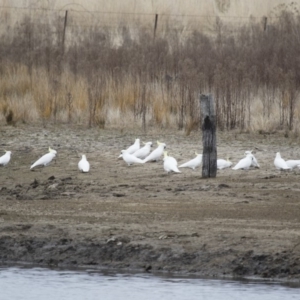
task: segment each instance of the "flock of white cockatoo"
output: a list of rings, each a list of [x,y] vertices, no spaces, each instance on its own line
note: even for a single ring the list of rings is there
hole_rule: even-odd
[[[32,170],[37,167],[40,166],[48,166],[56,156],[57,152],[56,150],[52,149],[49,146],[49,152],[42,156],[30,166],[30,170]],[[81,172],[88,173],[90,169],[90,165],[88,161],[87,160],[86,155],[83,154],[81,159],[78,164],[78,168]],[[10,151],[5,151],[6,153],[2,156],[0,158],[0,165],[5,166],[10,162],[12,152]]]
[[[158,147],[151,152],[152,142],[147,142],[142,148],[140,145],[140,139],[136,139],[133,145],[132,145],[125,150],[122,150],[119,158],[123,157],[123,159],[129,166],[133,164],[142,164],[151,161],[158,161],[163,156],[163,164],[164,170],[168,173],[172,172],[177,173],[181,173],[180,168],[190,168],[194,170],[201,165],[202,161],[202,154],[195,153],[196,157],[190,160],[185,163],[178,166],[177,160],[173,157],[168,155],[168,152],[164,149],[166,149],[166,144],[158,141],[157,142]],[[232,168],[234,170],[238,170],[240,169],[247,170],[251,167],[260,168],[260,167],[252,151],[245,151],[244,156],[235,166],[231,167],[234,164],[228,159],[217,159],[217,168],[219,170],[232,167]],[[285,170],[292,169],[296,167],[300,167],[300,160],[290,160],[286,161],[282,159],[279,152],[276,155],[274,162],[276,169]]]
[[[157,141],[157,148],[152,151],[151,152],[152,142],[146,142],[142,148],[140,144],[140,139],[137,138],[133,144],[125,150],[122,150],[119,158],[121,158],[126,162],[128,166],[135,164],[143,164],[152,161],[159,161],[163,156],[163,168],[168,173],[172,172],[177,173],[181,173],[180,168],[190,168],[194,170],[202,164],[202,154],[195,153],[196,157],[178,166],[177,160],[173,157],[168,155],[166,148],[166,144]],[[234,171],[240,169],[247,170],[251,167],[260,168],[260,167],[252,151],[245,151],[244,156],[234,167],[232,163],[229,159],[217,159],[217,168],[219,170],[232,167]],[[279,152],[277,152],[274,162],[276,169],[283,170],[290,170],[297,167],[300,168],[300,160],[289,160],[285,161],[281,156]],[[49,152],[41,157],[31,165],[30,170],[31,170],[39,166],[46,166],[50,164],[52,160],[56,157],[57,151],[53,149],[49,148]],[[82,154],[82,158],[78,163],[79,172],[88,173],[90,169],[90,164],[87,159],[86,155]],[[6,166],[10,162],[12,151],[5,151],[6,153],[0,157],[0,165]]]
[[[168,153],[165,149],[167,144],[157,141],[157,148],[151,152],[152,142],[143,143],[145,144],[142,148],[140,144],[140,139],[137,138],[133,144],[125,150],[122,150],[119,158],[123,158],[123,159],[127,164],[129,166],[137,163],[141,164],[153,161],[159,161],[163,156],[163,166],[164,170],[168,173],[172,172],[177,173],[181,173],[180,168],[190,168],[194,170],[201,165],[202,161],[202,154],[195,153],[196,157],[178,166],[177,160],[173,157],[168,155]],[[229,160],[219,159],[217,162],[218,169],[222,169],[230,167],[232,164]]]

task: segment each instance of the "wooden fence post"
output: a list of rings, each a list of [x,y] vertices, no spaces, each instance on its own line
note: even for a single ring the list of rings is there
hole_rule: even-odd
[[[216,177],[217,171],[217,158],[216,135],[216,131],[215,116],[214,103],[212,95],[206,95],[200,94],[200,102],[202,121],[202,130],[203,134],[202,138],[203,144],[203,149],[202,172],[202,177],[207,178]]]
[[[144,133],[146,133],[146,109],[147,111],[146,102],[146,86],[147,85],[143,84],[142,91],[142,96],[141,98],[142,102],[141,104],[142,108],[141,106],[142,112],[142,125]]]
[[[68,10],[65,11],[64,24],[63,32],[62,41],[62,57],[64,56],[65,48],[65,40],[66,30],[67,24]]]
[[[158,19],[158,14],[156,14],[155,17],[154,28],[154,32],[153,37],[155,40],[157,27]]]
[[[267,29],[267,23],[268,19],[269,18],[265,17],[263,19],[263,26],[265,32]]]

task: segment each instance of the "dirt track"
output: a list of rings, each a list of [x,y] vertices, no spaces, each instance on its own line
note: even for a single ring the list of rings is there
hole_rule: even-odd
[[[164,171],[161,163],[150,163],[128,167],[123,160],[117,160],[120,150],[130,145],[138,135],[143,141],[161,141],[166,143],[170,154],[182,163],[193,157],[195,150],[202,151],[200,131],[189,136],[177,131],[150,131],[146,134],[136,131],[85,129],[81,127],[51,126],[42,129],[36,126],[12,127],[0,127],[1,149],[12,150],[13,156],[9,166],[0,168],[0,260],[2,264],[22,262],[56,266],[88,266],[170,271],[189,272],[212,276],[243,276],[278,277],[286,279],[300,278],[300,170],[280,172],[275,169],[273,161],[277,150],[287,159],[300,159],[300,150],[296,141],[280,135],[263,135],[218,133],[218,157],[223,158],[230,155],[234,164],[243,156],[244,151],[256,148],[256,157],[262,168],[246,171],[234,171],[230,169],[219,171],[216,179],[201,179],[201,170],[182,169],[182,173],[167,175]],[[30,164],[47,151],[49,145],[58,151],[56,162],[45,168],[29,171]],[[91,173],[81,174],[77,169],[78,153],[85,153],[91,164]]]

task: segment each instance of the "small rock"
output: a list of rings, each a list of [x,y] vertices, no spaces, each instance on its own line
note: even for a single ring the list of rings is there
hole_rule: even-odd
[[[34,179],[34,181],[29,185],[33,188],[36,188],[39,184],[38,180]]]
[[[165,235],[162,235],[160,236],[159,237],[160,240],[165,239],[167,239],[169,237]]]
[[[76,195],[76,193],[74,192],[64,192],[60,194],[63,196],[69,196]]]
[[[111,243],[116,241],[116,239],[117,238],[113,237],[109,239],[108,239],[106,243]]]
[[[204,185],[200,187],[200,190],[205,191],[211,190],[210,189],[210,185]]]
[[[145,265],[144,267],[145,271],[149,273],[151,271],[152,267],[151,265]]]
[[[113,196],[116,197],[123,197],[127,195],[120,193],[119,193],[113,193]]]
[[[60,180],[65,181],[71,181],[72,179],[72,177],[65,177],[67,178],[63,178]]]
[[[58,185],[58,183],[55,183],[49,186],[48,187],[47,189],[52,190],[56,189]]]
[[[218,188],[222,189],[220,188],[230,188],[230,186],[226,184],[219,184],[218,187]]]

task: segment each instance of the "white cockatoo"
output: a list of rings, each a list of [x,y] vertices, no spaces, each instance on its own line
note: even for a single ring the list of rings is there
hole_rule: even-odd
[[[165,143],[161,143],[158,141],[157,140],[158,147],[151,152],[144,160],[144,162],[153,161],[158,161],[162,155],[164,151],[165,147],[166,149],[166,145]]]
[[[219,170],[231,167],[233,163],[229,160],[229,158],[226,159],[228,160],[222,159],[217,159],[217,169],[219,169]]]
[[[52,161],[55,156],[56,156],[57,152],[56,150],[52,149],[49,146],[49,153],[48,153],[44,155],[35,162],[35,163],[31,165],[30,169],[32,169],[37,166],[41,165],[46,166]]]
[[[90,164],[87,159],[85,154],[82,154],[82,157],[78,164],[78,167],[81,172],[85,173],[89,172],[90,168]]]
[[[203,155],[196,152],[196,154],[195,152],[196,157],[185,163],[180,165],[179,168],[185,168],[183,167],[193,168],[191,169],[196,170],[194,169],[201,165],[202,161],[202,159]]]
[[[136,138],[134,144],[133,144],[126,149],[125,150],[127,153],[132,154],[139,149],[140,149],[140,139],[138,138]],[[121,155],[120,154],[118,158],[121,158],[122,156],[122,154]],[[122,153],[123,150],[120,152]]]
[[[296,168],[294,167],[299,167],[300,165],[300,160],[287,160],[286,162],[287,166],[291,168],[292,169]]]
[[[163,162],[164,170],[168,173],[170,172],[181,173],[178,168],[177,166],[177,162],[175,158],[171,156],[168,156],[168,155],[167,151],[164,151],[164,159],[163,157],[164,164]]]
[[[136,163],[140,163],[140,164],[144,163],[144,161],[129,153],[125,150],[123,150],[121,151],[123,160],[129,165],[127,166],[129,166]]]
[[[236,170],[241,169],[248,170],[250,167],[252,163],[253,155],[249,153],[250,154],[247,154],[245,158],[242,159],[231,169]]]
[[[253,156],[251,166],[258,168],[260,168],[259,164],[258,164],[257,160],[253,154],[251,153],[254,151],[252,150],[250,151],[245,151],[244,155],[247,156],[248,154],[252,154],[252,156]]]
[[[281,170],[288,170],[292,168],[288,166],[286,162],[283,158],[281,158],[280,152],[277,152],[274,160],[274,164],[276,168],[276,169]]]
[[[5,151],[6,153],[0,157],[0,165],[6,166],[9,162],[11,158],[11,153],[13,152],[9,151]]]
[[[147,157],[150,153],[151,152],[152,142],[148,142],[144,143],[144,146],[139,149],[132,154],[138,158],[143,159]]]

